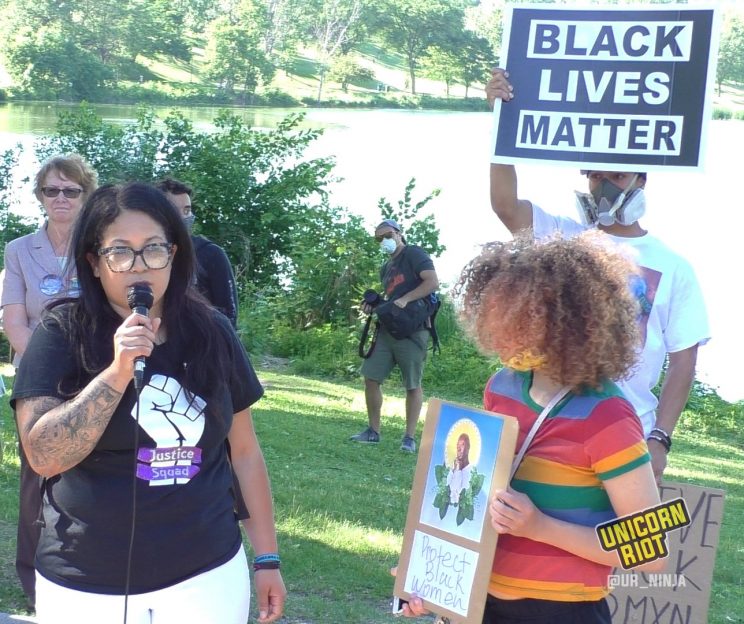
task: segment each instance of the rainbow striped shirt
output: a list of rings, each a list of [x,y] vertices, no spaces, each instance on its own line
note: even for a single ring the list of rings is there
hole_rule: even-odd
[[[546,514],[565,521],[591,527],[616,517],[602,482],[634,469],[650,460],[639,418],[615,384],[607,382],[602,391],[588,391],[582,395],[570,394],[555,407],[540,427],[511,484],[512,488],[528,495],[534,504]],[[585,559],[550,545],[510,535],[501,535],[498,540],[489,587],[490,592],[522,598],[567,601],[599,600],[607,594],[607,576],[612,568]],[[520,427],[517,449],[521,445],[534,422],[542,410],[529,396],[532,375],[504,368],[490,379],[484,392],[484,405],[487,410],[517,417]]]

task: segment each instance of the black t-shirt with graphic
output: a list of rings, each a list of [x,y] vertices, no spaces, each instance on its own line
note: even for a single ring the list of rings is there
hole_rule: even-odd
[[[233,481],[224,443],[235,413],[250,406],[264,393],[244,349],[224,316],[214,313],[229,341],[225,356],[230,358],[232,375],[222,396],[206,415],[204,398],[186,393],[181,385],[184,364],[179,356],[186,345],[175,345],[171,339],[155,347],[145,366],[145,383],[139,402],[139,436],[136,469],[136,520],[129,593],[142,593],[166,587],[216,567],[229,560],[241,546],[241,535],[234,511]],[[132,517],[132,491],[136,421],[136,395],[131,383],[94,450],[80,464],[44,482],[44,523],[36,559],[37,570],[50,581],[78,590],[106,594],[123,594]],[[68,399],[59,393],[58,380],[77,376],[71,345],[58,324],[48,321],[34,333],[17,374],[12,399],[48,396]]]
[[[386,300],[394,300],[399,298],[419,286],[423,281],[420,276],[421,271],[434,270],[434,264],[430,257],[421,247],[414,245],[406,245],[399,255],[385,263],[380,270],[380,276]]]

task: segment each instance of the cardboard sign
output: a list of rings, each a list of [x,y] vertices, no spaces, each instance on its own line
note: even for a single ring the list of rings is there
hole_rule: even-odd
[[[613,624],[706,624],[716,552],[723,513],[724,492],[717,489],[679,483],[664,482],[661,491],[663,501],[684,498],[691,522],[688,526],[670,532],[668,536],[669,555],[666,569],[660,573],[642,573],[617,569],[609,580],[614,589],[608,598]]]
[[[409,598],[414,594],[422,598],[427,609],[462,624],[481,624],[497,537],[488,520],[487,508],[491,493],[508,485],[510,466],[514,457],[518,428],[516,418],[432,399],[429,403],[413,485],[394,590],[397,597]]]
[[[586,9],[558,7],[507,7],[502,64],[507,70],[516,96],[508,104],[497,101],[494,111],[495,121],[491,161],[505,163],[539,160],[572,164],[585,169],[643,171],[658,169],[700,169],[717,57],[719,16],[716,9],[693,9],[684,4],[647,7]]]

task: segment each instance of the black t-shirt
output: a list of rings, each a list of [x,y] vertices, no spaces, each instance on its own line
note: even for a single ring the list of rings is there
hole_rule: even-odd
[[[223,316],[215,313],[228,341],[224,356],[230,358],[232,374],[222,397],[206,412],[203,398],[187,394],[181,385],[184,364],[178,355],[186,345],[175,345],[171,339],[155,347],[145,366],[145,385],[140,396],[136,491],[136,522],[129,593],[136,594],[161,589],[227,562],[241,546],[241,535],[234,511],[233,482],[224,444],[235,413],[250,406],[264,393],[241,343]],[[131,383],[94,450],[78,465],[45,481],[43,490],[44,524],[36,558],[37,571],[53,582],[80,591],[123,595],[132,511],[136,395]],[[66,399],[58,390],[58,380],[76,375],[72,348],[59,325],[49,321],[35,332],[22,359],[11,399],[50,396]]]
[[[420,276],[421,271],[434,270],[434,265],[429,255],[420,247],[413,245],[406,245],[400,254],[383,265],[380,272],[381,280],[386,300],[393,300],[397,299],[419,286],[423,281]]]
[[[238,299],[236,283],[231,264],[224,250],[217,244],[202,236],[192,236],[197,263],[196,285],[199,290],[211,304],[220,310],[232,323],[233,327],[237,327],[238,305]]]

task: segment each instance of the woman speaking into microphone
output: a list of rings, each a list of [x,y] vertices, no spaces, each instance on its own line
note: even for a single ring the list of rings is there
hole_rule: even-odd
[[[70,242],[81,290],[80,298],[59,300],[34,334],[21,363],[13,393],[21,440],[32,468],[43,477],[43,527],[37,554],[37,616],[41,624],[98,624],[104,621],[246,624],[250,600],[250,577],[234,506],[235,494],[228,451],[251,517],[242,522],[253,550],[259,622],[273,622],[281,616],[286,593],[280,572],[269,478],[253,426],[250,408],[263,394],[251,364],[231,324],[193,289],[194,257],[189,234],[180,215],[161,191],[143,183],[98,188],[83,205]],[[142,389],[138,393],[133,382],[135,360],[145,358]],[[132,298],[133,291],[152,293],[144,308]]]

